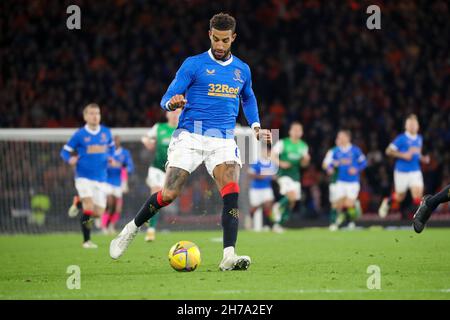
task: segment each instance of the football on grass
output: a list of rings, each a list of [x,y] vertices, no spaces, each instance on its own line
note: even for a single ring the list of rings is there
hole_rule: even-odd
[[[193,271],[197,269],[201,262],[201,258],[200,251],[198,247],[195,243],[188,241],[179,241],[171,247],[168,256],[170,265],[177,271],[183,271],[188,272]]]

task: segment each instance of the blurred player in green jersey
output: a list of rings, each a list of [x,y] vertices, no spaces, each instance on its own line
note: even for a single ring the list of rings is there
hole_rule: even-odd
[[[273,159],[279,168],[277,181],[280,187],[280,192],[283,196],[274,206],[274,218],[276,224],[281,224],[288,220],[291,211],[295,206],[296,202],[301,199],[300,168],[309,165],[311,159],[309,152],[308,145],[301,139],[303,135],[303,126],[298,122],[293,122],[290,127],[289,133],[289,137],[279,140],[274,146],[272,150]]]
[[[167,157],[167,152],[172,135],[178,125],[178,121],[181,110],[181,108],[173,112],[168,112],[166,115],[168,121],[165,123],[157,123],[148,131],[147,135],[142,138],[142,141],[146,148],[151,151],[155,151],[155,156],[153,162],[149,168],[146,182],[150,189],[151,194],[161,191],[164,185]],[[154,241],[156,234],[156,228],[159,217],[159,212],[149,220],[149,226],[146,233],[145,241]]]

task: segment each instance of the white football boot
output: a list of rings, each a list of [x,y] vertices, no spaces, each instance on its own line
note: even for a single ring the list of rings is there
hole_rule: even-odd
[[[133,220],[127,224],[115,239],[112,240],[110,244],[110,255],[112,259],[117,259],[121,257],[138,233],[139,229],[135,224]]]
[[[389,205],[388,198],[384,198],[379,208],[378,213],[381,218],[385,218],[388,214],[390,207],[389,209]]]
[[[277,223],[273,225],[272,230],[274,233],[278,233],[280,234],[284,232],[284,228],[279,224]]]
[[[338,230],[338,225],[336,223],[332,223],[331,225],[330,223],[329,230],[333,232]]]
[[[97,245],[90,240],[87,241],[82,244],[82,246],[83,248],[88,249],[97,249],[98,247]]]
[[[74,218],[81,212],[79,211],[83,211],[78,208],[78,207],[80,203],[80,200],[78,196],[74,196],[73,198],[73,202],[71,206],[68,211],[68,215],[70,218]]]
[[[155,241],[156,237],[156,232],[155,228],[151,227],[150,226],[147,230],[145,238],[145,241],[148,242]]]
[[[237,256],[234,252],[234,247],[228,247],[224,249],[224,256],[219,266],[220,271],[241,270],[247,270],[251,263],[251,261],[250,257],[246,256]]]

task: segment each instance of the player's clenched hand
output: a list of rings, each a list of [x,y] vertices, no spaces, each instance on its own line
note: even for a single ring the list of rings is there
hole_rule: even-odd
[[[300,160],[302,166],[306,166],[309,165],[310,161],[311,161],[311,157],[309,153],[307,153],[301,158],[301,162]]]
[[[353,167],[351,167],[348,169],[348,173],[351,175],[356,175],[358,172],[357,168]]]
[[[288,169],[292,167],[291,163],[290,163],[286,161],[279,160],[279,167],[282,169]]]
[[[333,175],[335,171],[334,167],[328,167],[326,171],[329,176]]]
[[[410,161],[412,159],[413,155],[414,154],[410,151],[403,153],[403,159],[407,161]]]
[[[431,160],[430,156],[428,155],[422,155],[420,158],[420,160],[422,163],[429,164]]]
[[[179,108],[183,108],[187,102],[187,101],[183,95],[178,94],[178,95],[173,96],[169,101],[168,108],[173,111]]]
[[[272,144],[272,136],[271,131],[267,129],[263,129],[255,128],[256,132],[256,138],[260,141],[264,142],[270,145]]]
[[[109,157],[108,160],[109,165],[113,167],[118,168],[122,166],[123,165],[119,162],[115,160],[111,157]]]
[[[76,164],[78,160],[78,156],[71,156],[69,159],[68,163],[73,166],[76,165]]]

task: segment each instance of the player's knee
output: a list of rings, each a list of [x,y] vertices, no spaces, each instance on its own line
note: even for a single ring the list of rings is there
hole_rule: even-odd
[[[93,211],[93,215],[96,217],[101,217],[103,213],[105,210],[105,208],[96,206],[95,207]]]
[[[287,197],[289,201],[289,202],[293,203],[291,202],[296,202],[297,198],[296,200],[296,196],[295,192],[288,192],[287,195]]]
[[[395,201],[396,200],[398,202],[402,202],[405,198],[406,194],[402,193],[396,193]]]
[[[345,207],[350,208],[354,207],[355,202],[353,201],[355,200],[349,199],[348,198],[345,204]]]
[[[90,199],[83,199],[82,202],[82,206],[83,210],[93,211],[94,209],[94,205],[92,200]]]

